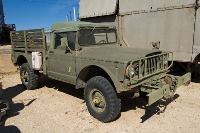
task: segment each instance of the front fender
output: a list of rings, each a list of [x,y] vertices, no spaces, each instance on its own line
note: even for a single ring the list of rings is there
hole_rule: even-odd
[[[92,66],[102,69],[106,74],[107,72],[107,74],[111,79],[117,92],[120,93],[121,88],[122,90],[122,85],[120,81],[118,79],[114,73],[113,75],[113,72],[106,67],[102,65],[96,64],[95,65],[93,64],[88,65],[87,63],[87,66],[81,66],[82,69],[77,69],[79,70],[78,73],[79,73],[77,77],[76,86],[77,89],[85,86],[85,82],[86,82],[88,81],[83,82],[80,77],[81,77],[85,74],[82,73],[84,73],[84,69],[88,67]]]
[[[104,66],[100,65],[95,65],[101,68],[109,75],[113,82],[117,92],[120,93],[120,91],[122,88],[122,84],[121,83],[117,78],[109,69]]]

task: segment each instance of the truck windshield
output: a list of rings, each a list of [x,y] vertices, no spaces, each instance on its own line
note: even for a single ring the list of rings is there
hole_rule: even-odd
[[[104,44],[109,44],[116,43],[117,41],[116,29],[112,28],[97,28],[93,27],[91,28],[80,28],[79,33],[79,44],[82,45],[87,45]]]

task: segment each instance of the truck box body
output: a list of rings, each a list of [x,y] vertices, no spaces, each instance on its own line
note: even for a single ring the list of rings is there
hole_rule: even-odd
[[[80,16],[81,21],[102,22],[110,22],[115,23],[118,29],[120,36],[122,35],[122,29],[124,25],[124,34],[125,38],[131,47],[143,48],[152,49],[151,43],[156,41],[160,41],[160,50],[167,51],[172,51],[174,54],[174,60],[182,62],[193,62],[195,58],[196,58],[200,51],[200,24],[198,23],[200,18],[200,9],[197,8],[200,2],[196,0],[133,0],[114,0],[110,1],[102,0],[91,1],[85,0],[80,0]],[[122,16],[124,20],[124,22],[122,26]],[[124,44],[122,37],[121,38],[121,43]],[[98,6],[98,1],[102,3]],[[100,6],[104,4],[106,6]],[[87,4],[87,9],[86,6],[86,2]],[[107,7],[110,6],[110,8]]]
[[[31,29],[31,30],[13,31],[10,34],[11,41],[12,47],[12,56],[11,58],[13,63],[20,63],[18,60],[20,59],[15,57],[25,57],[27,61],[28,59],[30,64],[33,68],[36,67],[36,69],[39,69],[38,66],[42,66],[43,71],[44,74],[46,74],[46,53],[47,49],[45,33],[44,29]],[[38,58],[37,55],[34,59],[33,53],[35,53],[36,52],[42,54],[43,59],[39,59],[41,56]],[[41,61],[37,62],[33,61],[36,59],[43,60],[43,66],[41,63]]]

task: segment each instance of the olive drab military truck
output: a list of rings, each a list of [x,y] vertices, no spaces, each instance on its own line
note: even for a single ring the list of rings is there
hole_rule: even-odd
[[[44,29],[40,29],[17,31],[11,31],[12,55],[12,62],[16,65],[20,66],[20,77],[23,84],[27,89],[33,89],[37,87],[39,74],[44,74],[51,78],[75,85],[75,89],[84,89],[84,97],[88,110],[92,116],[103,122],[109,122],[114,120],[119,115],[121,107],[121,96],[132,95],[132,97],[137,97],[141,92],[146,94],[148,105],[150,105],[162,98],[169,98],[173,97],[176,90],[179,86],[190,83],[190,72],[180,76],[167,73],[173,62],[168,62],[168,60],[173,60],[173,53],[169,52],[165,52],[155,49],[151,50],[131,47],[122,47],[119,41],[119,37],[115,26],[110,24],[104,24],[85,22],[63,22],[59,23],[53,23],[51,31],[51,39],[50,46],[46,45]]]
[[[80,9],[79,14],[79,20],[87,22],[108,23],[112,23],[116,25],[118,32],[120,36],[120,40],[123,46],[127,46],[139,48],[152,49],[159,49],[163,51],[169,51],[173,52],[174,56],[174,61],[173,70],[190,71],[190,66],[195,66],[194,72],[194,76],[197,77],[198,75],[197,71],[198,63],[200,59],[200,0],[94,0],[81,0],[79,5]]]

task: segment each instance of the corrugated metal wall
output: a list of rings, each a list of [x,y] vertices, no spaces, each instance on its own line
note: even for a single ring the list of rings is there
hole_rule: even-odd
[[[133,0],[135,1],[129,0],[119,0],[119,14],[124,14],[125,37],[132,47],[145,48],[151,49],[150,43],[156,41],[160,41],[160,50],[167,51],[172,51],[174,54],[174,59],[178,61],[189,62],[187,61],[192,61],[193,49],[194,30],[195,18],[195,4],[196,0]]]
[[[80,0],[80,11],[79,18],[85,18],[101,16],[106,15],[110,15],[115,14],[116,10],[117,6],[116,8],[117,2],[119,0]]]

